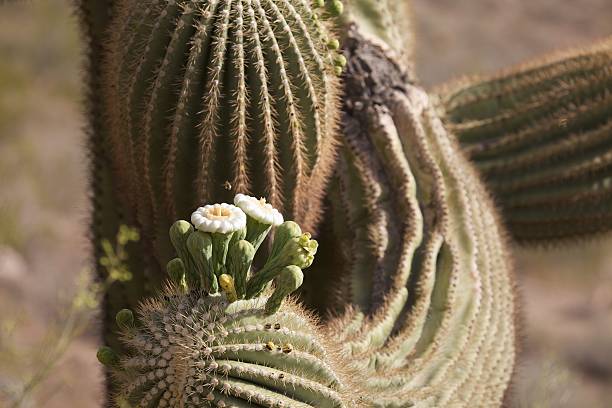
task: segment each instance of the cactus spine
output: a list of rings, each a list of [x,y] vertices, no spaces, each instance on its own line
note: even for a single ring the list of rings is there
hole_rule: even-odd
[[[104,58],[104,45],[107,41],[107,36],[113,8],[113,1],[109,0],[92,1],[86,0],[78,0],[77,10],[87,43],[87,112],[89,119],[87,134],[87,142],[91,180],[91,220],[90,233],[97,276],[100,281],[106,281],[109,276],[108,270],[99,262],[104,256],[103,243],[114,243],[121,225],[131,222],[125,216],[125,211],[117,195],[116,181],[111,162],[111,149],[108,142],[109,128],[105,119],[103,98],[102,62]],[[128,266],[135,276],[132,280],[113,284],[110,291],[106,292],[103,301],[103,338],[105,343],[113,347],[120,346],[114,333],[114,315],[124,307],[137,305],[138,301],[151,293],[151,288],[160,285],[159,281],[155,282],[144,266],[148,264],[145,257],[141,256],[146,248],[138,242],[132,242],[125,248],[128,253]]]
[[[169,288],[163,298],[150,300],[141,307],[139,312],[142,328],[128,327],[122,331],[122,338],[133,352],[120,360],[112,359],[105,361],[114,364],[116,379],[122,386],[116,399],[131,406],[188,407],[212,406],[217,407],[244,407],[251,406],[274,407],[348,407],[343,401],[350,400],[349,396],[340,392],[341,380],[331,368],[339,366],[337,356],[332,353],[325,340],[318,338],[318,328],[300,307],[291,302],[285,302],[282,314],[268,315],[264,312],[266,299],[242,300],[228,304],[224,296],[204,296],[194,291],[187,295],[181,295]]]
[[[463,148],[482,172],[499,203],[510,230],[519,241],[560,241],[606,231],[612,227],[610,168],[612,163],[612,39],[608,39],[588,49],[568,52],[528,64],[491,78],[467,79],[439,90],[440,107],[449,128],[458,138]]]

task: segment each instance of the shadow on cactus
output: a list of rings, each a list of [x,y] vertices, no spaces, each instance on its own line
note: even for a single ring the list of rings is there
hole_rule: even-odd
[[[299,306],[286,298],[302,284],[303,270],[312,264],[318,244],[293,221],[284,222],[281,214],[264,200],[238,194],[234,200],[237,206],[226,204],[209,205],[196,209],[191,218],[193,225],[185,221],[177,221],[170,230],[170,238],[179,256],[167,264],[170,281],[161,295],[144,300],[139,308],[137,322],[131,310],[123,309],[115,318],[128,353],[121,357],[108,346],[98,350],[98,360],[111,368],[120,387],[115,399],[119,406],[214,406],[219,407],[242,406],[306,406],[329,407],[346,406],[347,397],[341,395],[341,379],[331,367],[340,366],[332,348],[320,338],[316,322]],[[255,253],[273,228],[274,234],[270,254],[261,268],[254,274],[251,266]]]

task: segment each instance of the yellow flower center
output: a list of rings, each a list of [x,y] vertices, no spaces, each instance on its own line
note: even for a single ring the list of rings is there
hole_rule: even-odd
[[[220,206],[214,206],[214,207],[208,210],[207,213],[207,218],[214,219],[221,219],[228,218],[231,214],[230,210],[226,208],[224,208]]]

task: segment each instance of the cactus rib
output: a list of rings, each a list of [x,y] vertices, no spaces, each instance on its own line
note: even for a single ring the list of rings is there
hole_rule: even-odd
[[[612,166],[612,119],[609,114],[612,110],[612,40],[608,39],[587,49],[567,52],[525,65],[490,78],[465,80],[443,87],[438,92],[440,109],[451,132],[455,133],[462,147],[481,171],[501,206],[506,221],[515,238],[524,242],[555,242],[607,231],[612,227],[612,220],[609,203],[612,192],[610,188],[610,170]]]

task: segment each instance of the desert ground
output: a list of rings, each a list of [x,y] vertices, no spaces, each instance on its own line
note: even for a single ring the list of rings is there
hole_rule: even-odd
[[[57,353],[57,338],[63,338],[66,311],[90,266],[87,239],[88,216],[87,157],[84,142],[82,43],[69,0],[0,1],[0,407],[98,407],[102,398],[102,374],[94,355],[98,344],[96,316],[90,315],[76,338],[70,338],[65,353]],[[587,240],[557,248],[513,248],[522,305],[522,351],[513,388],[512,407],[611,407],[612,395],[612,237],[601,237],[596,241]],[[449,0],[413,0],[416,37],[415,61],[420,80],[427,89],[463,74],[487,73],[561,48],[578,47],[612,33],[612,1],[608,0],[474,0],[461,2]],[[24,383],[37,386],[24,390]]]

